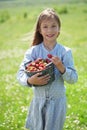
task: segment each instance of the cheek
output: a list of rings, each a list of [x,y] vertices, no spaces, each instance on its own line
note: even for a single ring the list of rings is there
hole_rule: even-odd
[[[45,30],[41,30],[40,32],[42,35],[46,33],[46,31]]]
[[[58,30],[60,29],[56,28],[55,29],[54,31],[56,32],[60,32]]]

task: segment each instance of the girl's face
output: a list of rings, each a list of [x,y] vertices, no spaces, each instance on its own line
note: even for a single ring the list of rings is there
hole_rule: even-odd
[[[43,37],[43,41],[46,42],[50,42],[50,43],[54,42],[55,43],[58,36],[60,32],[58,31],[60,31],[57,21],[53,18],[52,18],[48,20],[43,20],[40,27],[40,33],[41,33]]]

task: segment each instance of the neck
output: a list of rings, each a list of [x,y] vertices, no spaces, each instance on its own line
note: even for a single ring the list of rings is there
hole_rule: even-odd
[[[43,42],[45,48],[50,51],[51,50],[55,47],[56,43],[55,41],[55,43],[51,43]]]

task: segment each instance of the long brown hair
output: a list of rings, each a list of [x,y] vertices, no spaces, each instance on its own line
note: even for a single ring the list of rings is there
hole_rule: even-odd
[[[54,10],[49,8],[50,9],[45,9],[45,10],[41,12],[37,20],[35,31],[33,40],[32,45],[32,46],[40,44],[43,40],[43,38],[41,34],[40,33],[40,28],[42,21],[47,19],[54,18],[55,18],[58,24],[59,28],[61,27],[61,23],[59,18],[55,11]]]

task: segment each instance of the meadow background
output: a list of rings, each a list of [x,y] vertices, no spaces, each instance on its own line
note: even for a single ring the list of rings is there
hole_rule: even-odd
[[[42,1],[38,0],[34,1],[28,0],[20,1],[22,0],[0,0],[0,130],[24,130],[25,121],[27,113],[28,106],[29,106],[33,96],[32,89],[27,87],[23,87],[17,82],[16,78],[16,74],[18,70],[20,64],[23,58],[25,52],[29,47],[31,44],[32,39],[36,20],[39,13],[44,9],[48,7],[51,7],[55,9],[59,15],[62,23],[61,34],[58,39],[58,42],[71,48],[72,50],[73,55],[75,64],[78,74],[78,81],[76,84],[70,85],[66,83],[66,93],[68,102],[68,106],[66,122],[65,123],[64,130],[87,130],[87,0],[65,0],[67,1],[61,0],[46,0]]]

